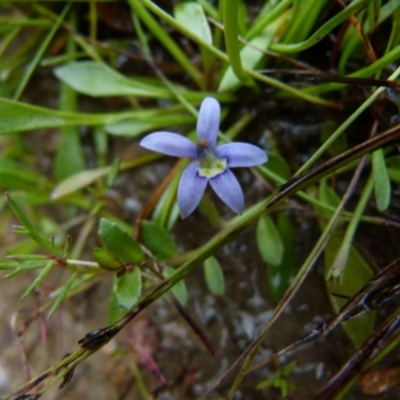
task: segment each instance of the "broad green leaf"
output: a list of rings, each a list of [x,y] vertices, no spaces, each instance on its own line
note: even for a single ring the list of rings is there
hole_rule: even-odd
[[[389,175],[386,167],[384,154],[383,149],[379,149],[372,153],[372,160],[373,174],[375,197],[377,207],[380,212],[384,212],[388,207],[390,203],[391,195],[391,189]]]
[[[87,114],[59,111],[1,98],[0,99],[0,135],[18,132],[48,128],[72,126],[93,126],[106,124],[112,124],[122,120],[131,119],[147,121],[150,119],[156,119],[163,115],[167,115],[183,108],[180,106],[175,106],[115,113],[109,113]]]
[[[114,254],[107,250],[102,248],[95,248],[93,252],[94,258],[101,268],[110,271],[115,271],[121,269],[122,265],[120,261]]]
[[[134,271],[128,271],[117,279],[116,290],[115,294],[116,294],[117,301],[119,306],[127,310],[136,304],[140,297],[141,292],[142,288],[142,281],[140,268],[134,268]]]
[[[214,294],[218,296],[222,296],[225,291],[225,281],[222,269],[218,261],[215,257],[211,256],[204,263],[204,274],[207,285],[210,291]]]
[[[164,259],[169,258],[173,256],[178,253],[178,248],[175,242],[171,237],[168,231],[163,227],[159,225],[152,221],[144,220],[141,225],[141,237],[145,246],[154,254],[157,259]]]
[[[277,301],[281,299],[289,285],[292,274],[295,264],[295,241],[293,228],[288,214],[284,212],[280,212],[277,216],[277,228],[282,241],[284,250],[282,260],[280,264],[275,266],[271,265],[267,265],[267,271],[269,294],[274,301]]]
[[[105,130],[109,133],[116,136],[136,137],[146,132],[168,127],[169,126],[177,126],[194,124],[196,120],[195,118],[179,111],[175,112],[168,111],[170,112],[157,116],[157,118],[148,118],[147,120],[141,119],[128,119],[109,124],[105,126]]]
[[[6,134],[21,131],[63,126],[71,125],[72,116],[64,115],[62,113],[41,107],[35,106],[1,98],[0,101],[0,114],[2,117],[0,120],[0,134]],[[84,124],[84,118],[79,118],[78,114],[74,115],[79,119],[78,124]]]
[[[70,194],[75,192],[89,185],[94,182],[98,179],[105,176],[109,173],[110,167],[105,167],[92,170],[85,170],[67,178],[57,185],[51,194],[51,199],[56,200]]]
[[[115,323],[122,318],[126,311],[125,309],[119,306],[116,294],[116,290],[114,288],[116,287],[116,283],[118,278],[115,275],[114,280],[115,280],[112,291],[109,297],[108,321],[108,325],[111,325]]]
[[[332,294],[335,293],[343,294],[345,296],[353,296],[366,282],[372,278],[373,273],[370,267],[356,249],[352,246],[350,250],[349,256],[346,268],[344,268],[341,279],[331,280],[326,282],[328,294],[332,305],[337,314],[340,310],[347,301]],[[364,315],[343,323],[342,326],[351,340],[355,348],[359,348],[364,341],[368,338],[372,331],[376,315],[376,312],[370,312]],[[325,249],[324,256],[324,261],[325,273],[328,274],[331,266],[341,245],[343,238],[341,234],[334,231]]]
[[[59,67],[54,70],[55,75],[63,82],[71,87],[78,92],[94,97],[109,96],[140,96],[154,98],[167,97],[171,97],[167,90],[154,85],[147,84],[135,79],[129,79],[104,64],[92,61],[78,61]]]
[[[369,266],[353,246],[350,246],[348,251],[347,264],[341,266],[342,273],[339,279],[329,279],[326,283],[329,297],[335,312],[339,312],[346,301],[335,296],[331,293],[338,293],[347,296],[352,296],[371,278],[373,274]],[[356,348],[358,348],[361,344],[370,334],[374,325],[375,313],[369,313],[365,315],[344,323],[342,325],[344,329]],[[331,267],[337,257],[338,252],[341,248],[344,242],[343,234],[336,232],[332,232],[331,236],[327,243],[324,253],[324,267],[326,276],[331,273]],[[339,203],[336,195],[332,196],[333,191],[329,191],[325,181],[320,183],[319,196],[321,200],[329,196],[334,203]],[[325,228],[326,222],[320,219],[319,223],[323,231]]]
[[[177,299],[181,305],[185,306],[187,302],[188,298],[188,294],[186,286],[184,280],[181,280],[175,284],[171,289],[171,291],[173,294]],[[163,273],[164,277],[168,278],[172,275],[174,274],[175,270],[174,268],[168,266],[164,268]]]
[[[264,215],[259,218],[257,226],[256,236],[258,248],[261,256],[264,261],[269,264],[275,266],[279,265],[282,261],[284,250],[283,242],[277,229],[271,217],[267,215]]]
[[[144,254],[140,246],[129,234],[124,231],[116,224],[104,218],[100,219],[99,234],[103,241],[107,249],[111,251],[120,260],[132,263],[138,263],[144,260]]]
[[[181,2],[177,4],[174,8],[174,15],[177,21],[189,31],[210,45],[212,45],[212,36],[210,28],[202,6],[194,1],[188,2]]]

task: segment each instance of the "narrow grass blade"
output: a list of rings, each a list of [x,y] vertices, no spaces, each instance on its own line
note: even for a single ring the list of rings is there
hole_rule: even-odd
[[[28,288],[21,297],[21,300],[23,300],[29,296],[42,282],[51,270],[52,269],[56,262],[54,260],[50,260],[40,273],[34,280]]]
[[[78,275],[77,271],[70,276],[70,277],[67,282],[61,289],[55,302],[51,308],[49,312],[47,317],[50,318],[59,307],[65,299],[68,293],[72,287]]]

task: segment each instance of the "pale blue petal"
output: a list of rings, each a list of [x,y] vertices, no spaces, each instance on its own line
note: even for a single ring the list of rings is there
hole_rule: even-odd
[[[220,121],[220,106],[219,102],[215,99],[211,97],[206,97],[203,101],[200,108],[199,113],[197,124],[197,135],[198,139],[206,139],[210,146],[210,147],[214,147],[216,144]]]
[[[181,216],[184,219],[190,215],[195,209],[198,205],[203,195],[208,182],[208,178],[200,177],[198,173],[198,167],[197,162],[192,162],[187,166],[182,175],[179,183],[178,192],[178,204]]]
[[[155,132],[148,135],[143,138],[140,143],[141,146],[149,150],[172,156],[185,158],[196,159],[197,156],[195,144],[185,137],[181,135],[174,133],[162,131],[158,131],[160,132]]]
[[[218,158],[225,158],[227,161],[227,168],[242,167],[251,167],[263,164],[268,160],[266,153],[260,148],[256,146],[246,143],[236,142],[222,145],[217,147],[216,152]]]
[[[229,207],[238,214],[242,214],[244,207],[244,198],[242,190],[238,181],[233,173],[228,169],[220,174],[214,177],[209,180],[211,186],[220,199]]]

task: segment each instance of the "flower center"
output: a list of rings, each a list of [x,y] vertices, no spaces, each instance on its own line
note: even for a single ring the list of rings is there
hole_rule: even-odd
[[[208,178],[212,178],[220,174],[226,170],[227,160],[223,158],[217,158],[213,147],[210,148],[207,139],[200,138],[197,143],[197,159],[199,170],[199,176]]]

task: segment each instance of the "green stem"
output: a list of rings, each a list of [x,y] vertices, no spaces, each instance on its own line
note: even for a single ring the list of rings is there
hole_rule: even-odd
[[[225,0],[223,5],[223,9],[224,33],[227,52],[232,69],[239,80],[245,83],[248,79],[244,73],[241,61],[239,43],[238,38],[239,34],[238,27],[238,0]]]
[[[14,100],[18,100],[20,97],[28,82],[36,68],[43,56],[47,48],[65,17],[67,13],[70,8],[72,3],[67,3],[62,12],[57,19],[55,23],[52,28],[43,41],[40,47],[36,53],[33,59],[22,78],[18,86],[13,98]]]
[[[203,86],[202,78],[201,74],[192,62],[179,47],[166,31],[164,30],[140,2],[136,0],[129,0],[130,5],[141,20],[146,24],[149,29],[165,47],[182,67],[192,78],[201,89]]]
[[[384,87],[380,87],[341,125],[324,143],[304,165],[298,170],[294,176],[297,177],[303,172],[311,167],[320,157],[333,143],[357,118],[360,115],[375,101],[378,96],[387,89]],[[398,67],[392,75],[387,80],[395,80],[400,74],[400,67]]]

